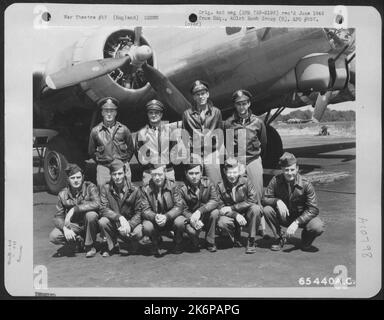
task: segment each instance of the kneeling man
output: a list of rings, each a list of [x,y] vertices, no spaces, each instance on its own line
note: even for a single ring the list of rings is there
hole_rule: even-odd
[[[218,200],[215,185],[206,177],[202,175],[203,169],[202,162],[198,159],[194,159],[191,164],[185,164],[185,182],[177,188],[177,192],[183,204],[183,214],[187,220],[185,223],[185,230],[189,237],[191,238],[195,251],[199,251],[199,234],[202,229],[206,231],[206,242],[207,250],[211,252],[216,252],[217,250],[215,243],[215,234],[219,212],[217,209],[218,205]]]
[[[142,187],[142,207],[143,229],[143,234],[151,238],[153,246],[153,251],[155,256],[160,256],[159,247],[160,238],[162,233],[169,233],[170,231],[174,231],[174,253],[178,254],[181,253],[182,234],[184,229],[184,223],[185,219],[182,215],[182,204],[180,199],[175,193],[175,182],[166,178],[166,165],[151,165],[150,170],[151,178],[148,183]]]
[[[250,180],[243,176],[240,176],[240,170],[238,161],[234,158],[230,158],[225,161],[224,166],[225,175],[223,181],[218,183],[217,188],[219,199],[219,214],[218,227],[230,236],[234,246],[241,247],[241,228],[247,226],[248,230],[248,239],[246,249],[246,254],[251,254],[256,252],[255,244],[256,226],[256,221],[260,220],[262,209],[257,203],[256,190]]]
[[[301,249],[304,251],[317,251],[317,248],[313,247],[312,244],[315,238],[323,233],[324,227],[322,220],[318,217],[319,211],[313,186],[306,178],[301,176],[298,172],[299,168],[295,157],[292,153],[285,152],[280,159],[279,163],[283,173],[273,177],[265,191],[262,202],[265,207],[263,208],[265,219],[273,232],[275,237],[279,239],[279,244],[276,243],[272,245],[271,250],[278,251],[282,249],[285,240],[280,227],[287,227],[286,234],[287,238],[293,236],[298,228],[303,228],[301,236]]]
[[[118,236],[124,241],[135,240],[140,240],[142,237],[141,202],[139,189],[132,184],[126,177],[125,166],[121,160],[115,159],[110,166],[111,181],[101,187],[101,191],[100,196],[101,200],[101,204],[99,225],[107,240],[108,250],[102,253],[103,257],[108,257],[113,254],[119,252],[119,247],[117,241]]]
[[[57,211],[55,217],[55,229],[51,232],[49,237],[51,242],[58,245],[69,245],[73,252],[76,247],[76,243],[82,248],[83,237],[85,232],[85,241],[86,257],[90,258],[96,256],[96,250],[94,246],[98,229],[98,212],[100,205],[100,201],[98,189],[93,183],[84,180],[84,176],[80,167],[75,164],[69,164],[65,170],[68,177],[68,186],[61,191],[58,196]]]

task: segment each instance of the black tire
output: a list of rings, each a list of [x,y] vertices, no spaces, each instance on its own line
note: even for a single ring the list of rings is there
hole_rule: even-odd
[[[278,163],[279,159],[283,153],[283,146],[281,138],[279,134],[276,130],[276,129],[269,125],[266,126],[267,136],[267,143],[266,152],[265,152],[262,160],[263,164],[263,168],[267,168],[272,169],[278,168]]]
[[[64,155],[57,151],[51,150],[48,146],[45,153],[44,162],[44,176],[46,184],[50,193],[57,194],[66,186],[67,182],[67,176],[64,170],[66,167],[68,162]]]

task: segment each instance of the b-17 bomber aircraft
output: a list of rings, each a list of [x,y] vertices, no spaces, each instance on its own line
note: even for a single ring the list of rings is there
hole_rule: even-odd
[[[327,105],[355,99],[354,29],[347,30],[316,28],[256,28],[252,27],[188,28],[166,28],[136,27],[132,28],[98,28],[90,35],[83,36],[72,45],[49,59],[45,65],[33,73],[34,146],[46,146],[43,162],[45,179],[50,192],[57,193],[65,184],[66,177],[64,170],[67,161],[82,164],[88,158],[87,149],[90,130],[102,119],[96,103],[101,97],[112,96],[120,101],[118,119],[134,132],[141,128],[146,123],[145,105],[150,99],[157,98],[166,104],[167,110],[164,115],[164,120],[177,123],[192,101],[190,90],[191,83],[198,79],[210,84],[210,97],[216,106],[220,108],[225,120],[233,111],[231,96],[234,91],[241,88],[250,91],[253,95],[251,109],[257,115],[263,115],[267,130],[268,145],[263,162],[264,167],[275,167],[283,148],[280,136],[270,124],[286,108],[297,108],[307,105],[314,106],[314,120],[319,120],[326,109]]]

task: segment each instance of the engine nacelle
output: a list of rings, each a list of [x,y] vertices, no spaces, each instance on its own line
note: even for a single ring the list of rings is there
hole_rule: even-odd
[[[348,66],[345,57],[339,57],[336,61],[327,53],[318,53],[305,56],[298,62],[295,68],[290,70],[287,74],[280,79],[271,87],[270,91],[275,92],[285,92],[290,90],[304,93],[332,91],[344,89],[348,85],[349,75]]]
[[[50,60],[47,65],[45,74],[50,74],[62,69],[82,62],[107,58],[119,58],[128,55],[129,49],[133,44],[135,35],[134,29],[125,28],[123,29],[111,28],[102,28],[97,30],[94,34],[85,36],[78,41],[72,46],[64,50],[58,55]],[[139,65],[134,66],[130,65],[123,68],[119,68],[108,74],[91,80],[81,82],[79,85],[85,93],[92,101],[96,101],[102,97],[107,96],[114,96],[119,100],[122,107],[135,104],[151,95],[151,87],[144,77]],[[154,56],[146,62],[156,68],[156,60]],[[140,40],[140,45],[149,45],[145,38],[141,35]]]

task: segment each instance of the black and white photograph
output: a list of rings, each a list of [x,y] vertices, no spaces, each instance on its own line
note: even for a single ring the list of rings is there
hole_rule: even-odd
[[[370,137],[369,132],[380,132],[380,105],[368,105],[357,96],[365,96],[373,78],[367,77],[367,71],[357,67],[363,60],[370,66],[369,57],[361,57],[357,48],[366,44],[351,13],[348,23],[330,11],[312,7],[268,9],[252,6],[248,9],[212,6],[185,16],[185,23],[164,24],[153,22],[163,11],[146,11],[147,22],[138,20],[133,9],[118,7],[113,13],[95,5],[89,10],[43,4],[29,14],[35,19],[30,31],[29,67],[21,75],[30,83],[29,108],[25,132],[33,142],[18,149],[27,155],[30,166],[26,193],[32,202],[16,220],[25,215],[31,223],[21,223],[19,230],[8,211],[5,218],[13,227],[5,241],[5,263],[10,269],[28,255],[32,259],[33,283],[29,284],[34,292],[63,295],[110,295],[106,290],[93,293],[93,289],[118,289],[118,295],[145,296],[279,296],[285,290],[295,290],[292,296],[314,296],[348,294],[360,286],[363,272],[360,261],[372,261],[380,257],[376,226],[380,229],[380,172],[376,180],[361,182],[361,173],[380,166],[375,152],[365,166],[363,145],[380,142],[380,137]],[[369,212],[358,212],[366,204],[357,193],[370,184],[379,187],[372,195],[373,204],[366,206]],[[21,226],[31,230],[24,243],[15,236],[24,231]],[[310,24],[328,14],[334,23]],[[5,93],[10,95],[16,89],[8,85]],[[205,27],[204,22],[217,19],[217,23]],[[61,24],[51,25],[59,14]],[[373,101],[380,101],[380,93]]]

